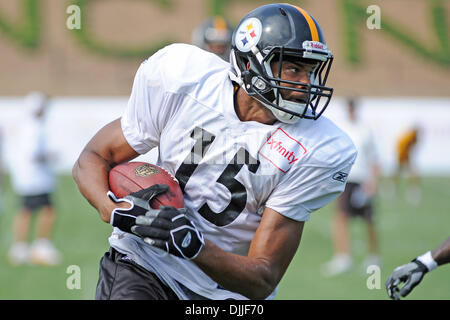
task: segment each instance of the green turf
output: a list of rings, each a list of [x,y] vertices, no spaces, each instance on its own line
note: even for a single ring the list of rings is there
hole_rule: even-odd
[[[450,178],[428,178],[423,180],[423,200],[419,206],[408,205],[403,199],[381,194],[378,199],[378,212],[376,219],[380,242],[381,253],[384,263],[381,272],[381,289],[368,289],[366,283],[369,276],[361,269],[360,265],[366,253],[366,241],[365,227],[362,221],[354,220],[351,225],[352,247],[356,263],[355,268],[352,272],[331,279],[323,277],[319,267],[331,257],[330,221],[332,214],[332,205],[313,214],[310,221],[306,224],[300,247],[279,287],[277,299],[387,299],[384,282],[393,269],[431,248],[435,247],[449,235],[450,217]],[[63,263],[57,267],[41,267],[28,265],[12,268],[6,261],[5,256],[11,241],[11,226],[14,213],[18,206],[19,199],[13,193],[8,182],[4,191],[4,211],[0,217],[0,299],[93,299],[98,275],[98,263],[100,258],[108,248],[107,238],[111,230],[110,226],[102,222],[94,209],[82,198],[71,177],[63,176],[54,198],[59,215],[54,232],[54,241],[63,254]],[[425,276],[424,281],[410,294],[409,299],[450,299],[450,268],[447,264]],[[81,273],[81,289],[68,289],[66,282],[72,274],[67,274],[67,268],[72,265],[79,266]],[[382,189],[387,185],[384,180]]]
[[[103,254],[109,247],[107,239],[111,231],[111,226],[101,221],[98,214],[81,195],[71,177],[65,176],[60,179],[58,190],[53,197],[59,216],[54,228],[53,240],[58,248],[62,251],[63,261],[59,267],[45,267],[30,265],[26,265],[18,267],[11,267],[6,261],[5,257],[11,241],[11,228],[14,212],[18,207],[20,199],[12,193],[11,188],[6,188],[4,196],[5,202],[5,211],[0,218],[1,241],[0,254],[0,299],[94,299],[95,289],[98,276],[98,266],[99,260]],[[66,283],[71,274],[67,274],[67,268],[72,265],[79,266],[81,275],[80,279],[81,289],[68,289]]]
[[[388,181],[382,180],[380,194],[377,199],[377,214],[375,220],[377,227],[381,255],[383,260],[381,271],[380,289],[368,289],[367,280],[376,281],[371,277],[373,273],[368,274],[361,266],[367,252],[367,238],[366,227],[362,219],[355,219],[351,221],[350,230],[352,251],[355,262],[354,269],[346,274],[330,278],[324,276],[320,269],[321,265],[330,259],[332,255],[330,224],[333,213],[333,205],[328,206],[314,213],[305,226],[301,244],[298,251],[280,284],[278,299],[387,299],[384,283],[395,267],[408,262],[420,254],[439,245],[450,233],[450,179],[430,178],[422,180],[423,192],[421,203],[416,206],[409,204],[402,197],[387,193]],[[422,283],[406,298],[411,299],[450,299],[450,265],[445,265],[426,275]],[[372,284],[377,283],[368,281]]]

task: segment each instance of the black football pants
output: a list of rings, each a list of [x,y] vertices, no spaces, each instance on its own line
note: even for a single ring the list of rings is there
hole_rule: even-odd
[[[156,275],[138,265],[124,255],[112,248],[101,258],[100,265],[99,278],[97,286],[95,300],[178,300],[178,298],[172,290],[160,281]]]

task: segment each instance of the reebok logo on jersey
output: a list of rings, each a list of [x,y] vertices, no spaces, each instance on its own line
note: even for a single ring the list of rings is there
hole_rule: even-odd
[[[335,180],[341,182],[345,182],[348,176],[348,174],[344,172],[339,171],[339,172],[336,173],[331,177]]]
[[[259,150],[259,154],[265,158],[269,161],[281,171],[286,172],[295,162],[299,160],[300,156],[306,153],[305,147],[299,142],[295,139],[290,136],[282,129],[278,128],[267,140]]]

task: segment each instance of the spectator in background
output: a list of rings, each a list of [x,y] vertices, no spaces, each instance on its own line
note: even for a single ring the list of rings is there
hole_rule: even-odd
[[[60,254],[53,244],[50,239],[56,217],[56,213],[51,200],[51,195],[55,187],[55,177],[51,167],[52,155],[49,151],[46,140],[45,123],[45,115],[49,104],[47,96],[39,92],[33,92],[26,97],[27,115],[23,117],[23,122],[20,126],[21,130],[16,144],[17,152],[15,160],[11,165],[11,174],[13,186],[17,194],[22,197],[21,207],[15,217],[13,224],[13,243],[8,254],[8,260],[13,265],[18,265],[28,262],[43,265],[57,265],[61,260]],[[36,221],[36,239],[29,245],[30,228],[33,212],[37,212]]]
[[[418,142],[419,136],[419,127],[416,125],[402,133],[398,139],[396,144],[397,158],[397,168],[394,177],[394,182],[397,194],[400,194],[400,178],[404,173],[406,176],[406,185],[405,196],[407,201],[412,204],[416,205],[420,202],[421,198],[420,180],[412,161],[412,154]]]
[[[364,272],[369,265],[381,265],[381,260],[379,254],[377,235],[374,220],[374,197],[376,193],[378,181],[380,173],[380,168],[374,139],[371,130],[362,122],[358,118],[356,112],[356,101],[351,97],[347,102],[347,109],[349,122],[345,129],[347,133],[352,139],[358,151],[358,155],[354,165],[348,177],[345,190],[337,200],[337,208],[332,225],[332,235],[334,251],[334,255],[331,260],[323,266],[323,273],[327,276],[332,276],[340,274],[350,270],[353,266],[353,259],[351,255],[349,231],[349,218],[356,217],[361,217],[365,222],[367,226],[368,244],[368,254],[363,264]]]
[[[193,31],[192,36],[192,40],[193,44],[203,49],[211,52],[216,54],[226,61],[229,61],[229,55],[231,47],[231,39],[233,31],[228,21],[222,17],[218,16],[207,18],[200,26],[199,26]]]
[[[3,134],[1,126],[0,127],[0,216],[4,211],[4,203],[3,192],[4,178],[4,174],[3,157],[2,159],[3,153]]]

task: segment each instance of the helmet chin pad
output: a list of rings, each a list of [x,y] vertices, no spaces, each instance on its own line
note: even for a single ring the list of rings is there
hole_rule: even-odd
[[[268,104],[264,103],[262,104],[269,109],[278,120],[284,123],[292,124],[297,122],[301,117],[296,116],[291,113],[283,111]],[[299,114],[303,114],[307,105],[305,104],[285,100],[280,97],[280,101],[278,102],[278,106],[286,110],[292,111]],[[274,100],[273,103],[277,103]]]

